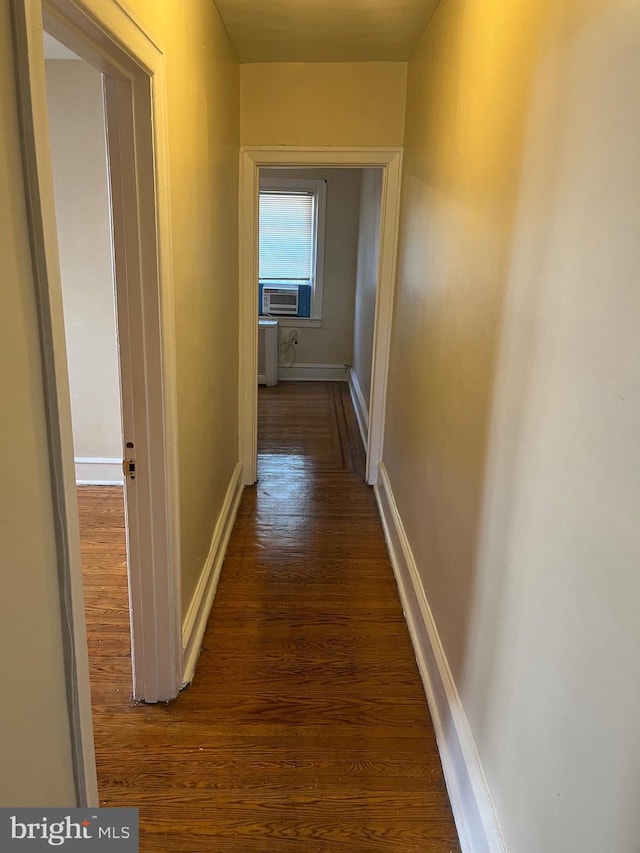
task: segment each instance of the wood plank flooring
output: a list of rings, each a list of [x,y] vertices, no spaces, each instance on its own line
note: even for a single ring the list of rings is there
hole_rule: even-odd
[[[141,853],[376,853],[460,853],[430,719],[387,555],[372,490],[363,483],[364,455],[345,383],[285,383],[259,391],[259,483],[246,489],[230,544],[193,684],[171,705],[137,706],[131,704],[121,491],[104,487],[80,489],[95,732],[101,805],[140,807]]]

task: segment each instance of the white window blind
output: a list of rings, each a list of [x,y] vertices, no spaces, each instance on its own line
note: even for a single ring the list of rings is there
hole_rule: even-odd
[[[314,194],[309,192],[271,192],[260,192],[259,201],[259,278],[261,282],[269,282],[299,284],[313,284],[314,266]]]

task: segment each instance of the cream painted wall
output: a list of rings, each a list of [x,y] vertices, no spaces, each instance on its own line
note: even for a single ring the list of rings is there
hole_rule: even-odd
[[[238,276],[238,197],[239,75],[237,60],[212,0],[156,2],[152,0],[129,0],[129,4],[140,20],[161,43],[166,54],[176,333],[176,351],[180,439],[179,454],[180,478],[183,612],[188,608],[208,554],[214,530],[238,456],[238,305],[236,300]]]
[[[403,139],[407,65],[403,62],[364,62],[360,63],[262,63],[241,65],[241,145],[338,146],[401,146]]]
[[[60,601],[38,327],[27,223],[18,125],[9,3],[0,4],[0,242],[2,262],[2,285],[0,289],[0,384],[2,399],[0,434],[3,449],[0,503],[0,540],[3,544],[0,577],[0,656],[4,687],[0,713],[0,806],[71,806],[76,805],[65,681]]]
[[[378,266],[380,214],[382,185],[382,171],[378,169],[367,169],[362,172],[358,241],[357,275],[355,301],[353,340],[353,368],[368,409],[370,400],[371,378]]]
[[[518,853],[627,853],[640,848],[636,797],[640,749],[636,710],[640,704],[639,624],[640,566],[640,369],[640,189],[638,85],[640,78],[640,6],[623,0],[523,3],[512,0],[443,0],[410,62],[397,299],[388,400],[385,464],[480,757],[509,852]]]
[[[50,136],[65,322],[75,455],[87,457],[122,457],[121,411],[113,278],[106,147],[101,74],[85,62],[70,60],[46,60]]]
[[[265,169],[260,173],[267,177],[288,177],[303,179],[327,181],[324,283],[323,288],[323,324],[321,328],[307,328],[294,324],[298,332],[299,344],[295,349],[296,362],[308,364],[349,364],[352,358],[354,310],[361,170],[355,169]],[[282,326],[279,330],[280,340],[284,341],[288,338],[290,327]],[[289,353],[282,355],[282,360],[290,363]]]

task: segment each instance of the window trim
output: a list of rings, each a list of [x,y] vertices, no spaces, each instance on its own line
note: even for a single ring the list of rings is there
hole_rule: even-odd
[[[326,233],[326,208],[327,182],[322,179],[310,179],[279,177],[261,177],[259,181],[259,192],[272,190],[282,192],[311,192],[314,197],[314,230],[313,253],[313,281],[311,291],[311,300],[310,317],[301,319],[322,320]]]

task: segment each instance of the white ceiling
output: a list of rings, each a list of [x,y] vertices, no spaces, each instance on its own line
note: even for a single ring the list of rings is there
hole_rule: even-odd
[[[408,58],[440,0],[214,0],[241,62],[302,62],[403,61]]]

